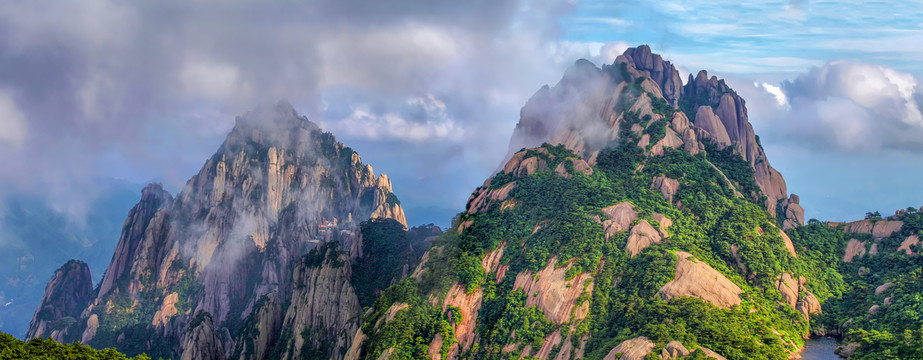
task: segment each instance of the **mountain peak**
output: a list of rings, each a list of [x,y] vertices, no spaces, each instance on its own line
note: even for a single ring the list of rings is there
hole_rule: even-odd
[[[304,129],[312,131],[321,129],[306,117],[297,113],[297,112],[289,102],[285,100],[281,100],[273,105],[263,105],[236,118],[235,129],[241,127],[256,129],[268,133],[282,133],[299,129]]]
[[[554,87],[544,87],[535,94],[521,110],[521,116],[511,140],[507,160],[522,148],[533,148],[545,143],[564,146],[583,158],[592,166],[599,151],[623,141],[635,141],[652,156],[661,155],[667,147],[684,148],[692,154],[704,150],[705,142],[710,141],[720,150],[730,148],[753,168],[757,186],[744,192],[757,203],[765,195],[765,207],[773,214],[777,205],[787,200],[786,186],[781,174],[771,167],[748,119],[745,101],[722,80],[702,70],[684,86],[675,66],[650,50],[650,46],[642,45],[635,48],[629,48],[610,65],[604,65],[601,69],[586,60],[578,60]],[[647,128],[650,124],[668,122],[665,136],[648,136],[649,132],[660,133]],[[641,140],[626,139],[620,127],[629,127]],[[627,119],[638,117],[642,124],[634,124]]]

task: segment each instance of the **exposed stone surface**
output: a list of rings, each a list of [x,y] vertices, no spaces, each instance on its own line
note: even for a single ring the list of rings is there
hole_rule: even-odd
[[[166,296],[163,301],[161,306],[155,314],[152,322],[152,326],[162,326],[166,324],[172,316],[176,315],[178,312],[175,306],[178,300],[178,295],[175,291]]]
[[[779,232],[781,237],[782,237],[784,244],[784,245],[789,252],[793,257],[797,257],[797,254],[793,243],[791,239],[785,232],[780,230]]]
[[[683,86],[674,67],[644,45],[628,50],[617,58],[614,64],[600,68],[585,60],[580,60],[568,69],[560,81],[553,87],[545,86],[535,93],[520,112],[520,118],[510,142],[507,159],[513,158],[518,149],[536,147],[545,142],[555,145],[562,144],[593,164],[598,151],[612,144],[618,137],[618,125],[622,118],[621,114],[614,113],[619,95],[624,87],[638,79],[641,89],[677,107],[684,98],[692,105],[684,116],[674,115],[666,137],[653,145],[652,150],[653,155],[662,154],[666,147],[681,147],[692,155],[704,150],[701,140],[710,139],[722,148],[730,146],[753,166],[757,185],[767,198],[766,207],[770,213],[775,213],[775,208],[780,201],[789,199],[784,179],[780,173],[770,166],[762,147],[758,142],[749,121],[745,101],[723,81],[702,71],[694,77],[690,74],[687,84]],[[628,108],[642,118],[649,114],[653,122],[662,116],[654,113],[649,96],[640,96]],[[803,224],[803,210],[795,201],[795,205],[783,209],[789,220],[783,224],[785,228]],[[631,130],[641,135],[642,128],[633,126]],[[648,143],[642,135],[640,145],[645,147]],[[694,118],[695,122],[690,124],[686,116]],[[512,171],[512,167],[506,166],[503,171]]]
[[[610,351],[604,358],[604,360],[614,360],[618,359],[623,360],[641,360],[653,351],[655,344],[646,337],[642,336],[632,339],[626,340],[621,343]]]
[[[236,343],[232,358],[243,360],[250,359],[256,359],[260,360],[269,358],[271,348],[275,343],[281,332],[281,328],[283,319],[282,306],[279,297],[277,293],[269,293],[261,297],[254,306],[254,310],[249,317],[249,321],[253,323],[253,328],[242,334]]]
[[[821,313],[822,309],[820,302],[814,294],[810,292],[805,289],[803,289],[806,295],[800,298],[798,303],[796,309],[804,315],[807,320],[811,314]]]
[[[722,148],[731,145],[731,140],[727,131],[721,123],[720,119],[713,111],[711,107],[707,106],[700,106],[695,115],[695,125],[698,131],[696,135],[700,138],[707,138],[711,139]]]
[[[330,351],[329,356],[333,359],[338,359],[352,343],[352,337],[359,328],[358,316],[362,311],[350,281],[352,275],[351,266],[344,266],[348,261],[348,255],[333,246],[325,246],[324,252],[313,258],[306,258],[297,264],[293,278],[295,285],[292,293],[290,305],[285,315],[282,327],[292,330],[292,338],[286,348],[291,349],[282,357],[291,359],[301,353],[303,347],[308,346],[315,348],[327,347]],[[311,338],[304,338],[303,333],[311,334]]]
[[[662,239],[660,232],[652,227],[646,220],[642,220],[632,227],[626,245],[626,251],[630,257],[633,257],[652,244],[660,243]]]
[[[608,218],[605,220],[600,220],[603,226],[607,239],[619,231],[627,231],[630,229],[630,225],[637,219],[637,213],[634,209],[632,204],[628,202],[622,202],[602,209],[603,214]]]
[[[883,284],[875,288],[875,295],[880,295],[888,291],[894,284],[891,282],[887,282]]]
[[[920,243],[919,236],[917,235],[912,235],[903,240],[898,249],[898,251],[904,251],[908,255],[916,255],[916,253],[913,249],[914,247],[918,247]]]
[[[665,177],[659,176],[653,177],[652,188],[660,190],[662,194],[667,201],[672,203],[673,199],[679,188],[679,183],[677,180]]]
[[[656,82],[665,100],[672,105],[676,107],[683,93],[683,83],[679,73],[669,61],[664,61],[660,55],[652,53],[650,47],[646,45],[642,45],[635,48],[627,49],[624,54],[620,56],[623,60],[634,65],[634,68]]]
[[[45,287],[45,292],[26,333],[26,339],[50,337],[62,343],[65,329],[55,329],[60,322],[71,320],[75,322],[93,295],[93,283],[88,265],[81,261],[71,260],[56,270],[54,274]]]
[[[779,277],[777,290],[781,292],[786,303],[803,314],[807,320],[811,314],[821,312],[821,306],[817,297],[805,287],[806,280],[804,277],[794,278],[788,273],[784,273]]]
[[[462,320],[456,323],[454,329],[457,342],[450,348],[448,359],[456,358],[457,355],[468,350],[475,340],[475,335],[476,321],[481,304],[483,295],[480,289],[470,294],[466,292],[465,287],[461,284],[455,284],[449,291],[446,297],[443,306],[443,312],[450,306],[459,308]]]
[[[222,360],[226,358],[221,341],[216,333],[211,315],[207,313],[199,313],[186,331],[182,348],[184,348],[180,360]]]
[[[726,358],[705,347],[701,347],[698,349],[705,353],[705,355],[709,357],[710,358],[718,360],[727,360]]]
[[[873,237],[877,239],[885,238],[890,236],[894,233],[900,231],[903,225],[903,221],[885,220],[880,221],[876,222],[872,232]]]
[[[866,243],[854,238],[849,240],[846,247],[842,261],[848,263],[853,261],[857,257],[861,257],[865,255],[866,251]]]
[[[567,281],[566,274],[571,265],[555,268],[558,259],[552,258],[546,267],[534,274],[530,271],[525,271],[518,274],[515,279],[514,288],[522,288],[527,295],[526,306],[536,305],[542,310],[547,318],[557,324],[563,324],[571,320],[571,315],[576,305],[577,298],[586,291],[592,293],[594,283],[589,274],[582,273]],[[587,314],[583,312],[577,312],[576,319],[580,319]]]
[[[843,229],[844,232],[851,233],[864,233],[871,234],[873,229],[874,225],[870,220],[861,220],[847,223]]]
[[[673,359],[682,357],[690,355],[690,351],[681,343],[677,341],[671,341],[665,345],[661,352],[660,357],[662,359]]]
[[[788,199],[784,200],[781,204],[785,218],[783,222],[783,229],[787,229],[806,224],[805,223],[804,218],[804,210],[800,205],[800,199],[796,194],[791,194]]]
[[[695,259],[689,253],[678,251],[676,255],[678,260],[674,279],[662,287],[658,292],[666,299],[687,296],[696,297],[722,308],[728,308],[741,302],[739,295],[742,293],[741,289],[722,274],[703,262]]]

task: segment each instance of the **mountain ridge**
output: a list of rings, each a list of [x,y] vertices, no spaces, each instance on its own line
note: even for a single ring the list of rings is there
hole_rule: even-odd
[[[891,219],[871,218],[847,224],[805,223],[797,195],[788,194],[783,176],[771,166],[747,118],[746,102],[721,80],[702,71],[683,84],[673,64],[640,45],[601,67],[578,59],[555,86],[542,86],[523,107],[502,166],[476,190],[446,232],[434,226],[409,228],[387,175],[376,176],[357,154],[282,102],[239,116],[228,138],[175,198],[153,183],[142,192],[142,201],[130,212],[112,263],[89,305],[76,317],[35,318],[29,335],[115,347],[132,355],[144,352],[188,359],[332,358],[337,359],[482,358],[577,359],[706,358],[719,359],[787,359],[797,355],[808,335],[836,335],[848,340],[841,353],[873,354],[888,345],[912,355],[917,333],[869,336],[865,329],[893,331],[892,318],[923,326],[923,320],[905,318],[918,293],[919,236],[923,234],[923,214],[909,209]],[[60,291],[59,281],[51,281],[49,295]],[[61,307],[50,298],[40,309]],[[63,323],[65,331],[47,332]]]

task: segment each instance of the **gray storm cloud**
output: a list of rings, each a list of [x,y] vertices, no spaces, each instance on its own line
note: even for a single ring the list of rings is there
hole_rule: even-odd
[[[51,193],[61,204],[86,202],[77,190],[100,177],[126,177],[141,182],[157,177],[176,190],[215,149],[238,115],[260,104],[287,98],[312,120],[326,125],[344,140],[394,158],[427,142],[431,150],[418,156],[429,176],[454,176],[435,156],[451,154],[465,166],[490,170],[501,157],[520,106],[533,91],[559,74],[566,64],[553,63],[548,44],[557,38],[557,17],[570,11],[575,4],[564,0],[446,1],[319,1],[271,3],[240,1],[219,3],[97,0],[80,3],[45,1],[14,1],[0,4],[0,162],[0,188],[7,192],[29,191]],[[397,162],[391,173],[415,170]]]

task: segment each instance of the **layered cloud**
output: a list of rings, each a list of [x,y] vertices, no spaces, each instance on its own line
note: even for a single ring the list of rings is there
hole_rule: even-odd
[[[431,203],[463,202],[467,191],[476,181],[460,174],[483,179],[501,158],[521,105],[542,84],[553,82],[582,49],[558,46],[558,17],[573,9],[575,3],[563,0],[441,1],[332,1],[264,3],[241,0],[223,3],[94,0],[80,5],[51,1],[7,2],[0,5],[0,169],[0,190],[49,192],[63,204],[83,201],[78,190],[92,185],[97,177],[122,177],[141,182],[159,178],[175,191],[213,151],[233,124],[234,116],[265,103],[287,98],[299,110],[363,153],[368,161],[391,173],[400,196],[401,188],[415,188],[413,182],[438,173],[447,186],[467,190],[418,195]],[[455,154],[464,164],[442,165],[433,159],[424,159],[428,174],[412,173],[397,156],[414,150],[418,144],[429,144],[429,154]]]
[[[766,83],[756,83],[752,89],[741,87],[763,132],[777,142],[787,142],[814,149],[847,153],[874,153],[893,150],[918,151],[923,150],[923,116],[921,112],[921,94],[914,76],[883,66],[854,61],[837,60],[812,69],[777,86]]]

